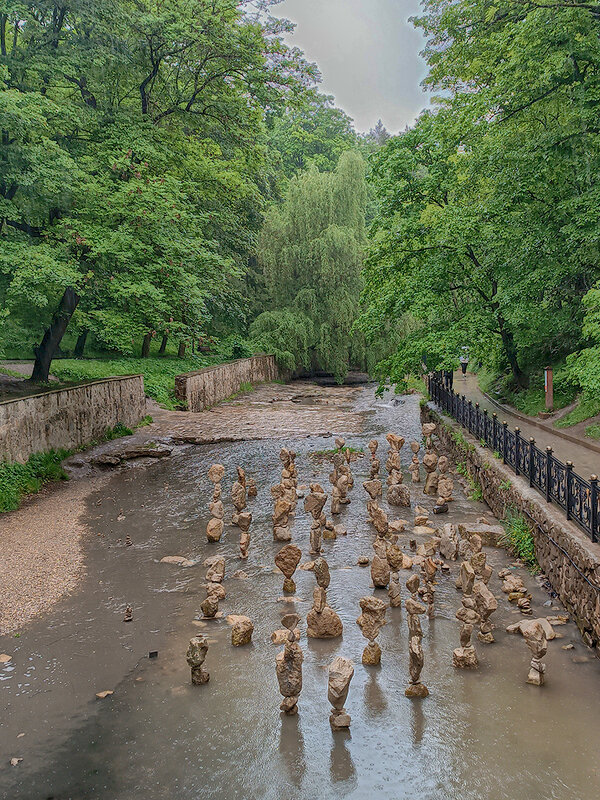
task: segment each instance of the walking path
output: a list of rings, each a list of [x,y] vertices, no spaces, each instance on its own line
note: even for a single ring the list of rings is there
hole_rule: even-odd
[[[586,479],[592,474],[600,474],[600,452],[598,445],[584,442],[578,443],[567,440],[558,433],[537,420],[534,422],[526,421],[521,414],[511,412],[506,407],[491,401],[480,389],[475,375],[468,373],[465,380],[460,372],[455,372],[453,389],[459,394],[463,394],[474,403],[478,402],[481,408],[497,414],[500,421],[507,421],[511,429],[519,427],[524,438],[528,439],[532,436],[536,441],[536,445],[542,450],[549,446],[553,448],[554,455],[563,462],[568,460],[573,462],[575,471],[582,477]]]

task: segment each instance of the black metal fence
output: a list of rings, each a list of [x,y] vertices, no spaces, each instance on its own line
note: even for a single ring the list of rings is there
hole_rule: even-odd
[[[449,389],[438,378],[430,376],[427,381],[431,399],[444,411],[453,417],[516,472],[529,480],[529,484],[545,496],[547,502],[554,502],[564,509],[568,520],[576,522],[595,543],[600,540],[600,495],[597,475],[592,475],[589,481],[575,473],[571,462],[563,463],[554,456],[551,446],[544,451],[536,447],[534,438],[527,439],[522,436],[518,427],[511,431],[507,422],[499,422],[496,412],[490,416],[487,410]]]

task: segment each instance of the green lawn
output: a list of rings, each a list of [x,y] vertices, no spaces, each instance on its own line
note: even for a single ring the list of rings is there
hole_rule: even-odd
[[[131,374],[142,374],[144,378],[145,392],[163,407],[173,409],[178,407],[174,392],[174,377],[180,374],[197,370],[224,361],[221,356],[194,356],[183,359],[167,357],[154,357],[145,359],[131,358],[105,359],[58,359],[52,362],[51,371],[61,382],[77,382]]]

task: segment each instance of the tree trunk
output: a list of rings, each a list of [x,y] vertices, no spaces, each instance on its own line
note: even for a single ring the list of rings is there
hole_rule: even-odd
[[[143,339],[141,354],[141,358],[145,358],[149,357],[151,340],[152,336],[151,333],[146,333]]]
[[[82,358],[83,356],[87,338],[89,332],[87,328],[79,334],[74,350],[74,358]]]
[[[181,359],[185,358],[185,354],[186,346],[185,342],[181,342],[179,343],[178,354],[178,358],[182,358]]]
[[[499,314],[498,319],[500,332],[504,350],[506,355],[515,380],[520,387],[527,388],[528,382],[527,377],[522,371],[518,363],[513,333],[506,326],[505,320]]]
[[[168,337],[167,335],[163,335],[160,347],[158,353],[160,355],[164,355],[166,348]]]
[[[72,287],[65,288],[65,290],[58,307],[52,319],[50,326],[45,332],[42,340],[39,346],[35,348],[35,361],[31,378],[32,382],[44,382],[48,381],[51,362],[62,339],[72,316],[78,304],[80,298]]]

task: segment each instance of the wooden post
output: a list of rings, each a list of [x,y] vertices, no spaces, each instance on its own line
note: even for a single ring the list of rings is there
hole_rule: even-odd
[[[545,375],[545,404],[546,410],[553,411],[553,369],[550,365],[544,369]]]

